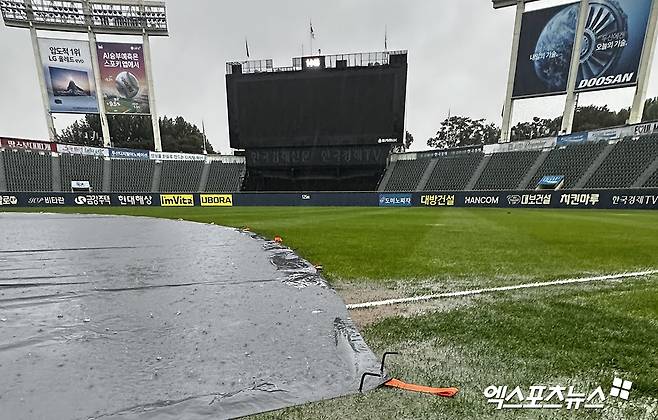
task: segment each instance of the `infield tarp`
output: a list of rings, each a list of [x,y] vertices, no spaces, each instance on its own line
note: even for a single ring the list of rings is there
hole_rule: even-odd
[[[212,419],[234,417],[357,392],[361,373],[380,369],[376,359],[350,321],[344,303],[309,264],[284,247],[232,229],[188,222],[155,219],[102,216],[31,214],[0,214],[0,394],[1,418],[14,419]],[[379,385],[372,380],[367,387]]]

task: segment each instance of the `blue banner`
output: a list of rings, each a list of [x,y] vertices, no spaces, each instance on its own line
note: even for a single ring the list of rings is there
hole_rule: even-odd
[[[407,207],[462,208],[468,207],[523,208],[570,208],[593,209],[658,209],[658,189],[637,189],[563,190],[483,191],[466,191],[395,193],[357,192],[313,192],[301,194],[289,193],[243,193],[221,194],[177,193],[112,193],[0,192],[0,212],[5,208],[36,207],[86,207],[109,206],[197,207],[268,206],[312,206]]]
[[[150,152],[146,150],[129,149],[119,148],[110,148],[109,153],[111,158],[115,158],[138,159],[143,159],[147,160],[150,159]]]
[[[412,194],[395,194],[385,193],[379,195],[379,207],[412,207]]]
[[[580,64],[576,86],[577,91],[585,91],[632,86],[637,83],[637,73],[645,38],[652,0],[591,0],[580,53]],[[579,13],[579,2],[524,13],[516,69],[513,96],[517,98],[539,96],[565,93]]]
[[[562,135],[558,136],[556,144],[560,146],[584,142],[588,140],[588,132],[578,132],[580,133],[575,133],[567,135]]]

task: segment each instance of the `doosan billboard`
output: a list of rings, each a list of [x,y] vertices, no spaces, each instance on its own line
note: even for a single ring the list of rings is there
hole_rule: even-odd
[[[580,52],[580,63],[576,85],[576,91],[584,91],[633,86],[637,83],[637,73],[645,38],[652,0],[591,0]],[[513,95],[516,98],[561,94],[566,93],[569,70],[579,13],[579,3],[573,3],[524,13],[520,38]]]

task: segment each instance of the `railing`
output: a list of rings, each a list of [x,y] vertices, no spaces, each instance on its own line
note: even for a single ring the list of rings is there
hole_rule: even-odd
[[[391,56],[408,54],[406,50],[398,51],[375,52],[365,53],[354,53],[319,56],[324,62],[324,68],[370,67],[374,66],[389,65]],[[303,68],[303,60],[314,56],[306,56],[304,57],[294,57],[292,60],[292,66],[284,67],[273,67],[272,59],[262,60],[251,60],[239,62],[228,62],[226,65],[226,74],[233,74],[233,66],[240,65],[242,68],[242,73],[247,74],[267,72],[284,72],[301,71]]]

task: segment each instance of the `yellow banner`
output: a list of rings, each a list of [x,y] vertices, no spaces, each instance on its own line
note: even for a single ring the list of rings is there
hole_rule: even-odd
[[[200,196],[201,202],[201,206],[224,207],[233,207],[233,194],[201,194]]]
[[[160,194],[161,207],[194,207],[194,196],[191,194]]]

